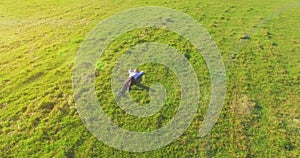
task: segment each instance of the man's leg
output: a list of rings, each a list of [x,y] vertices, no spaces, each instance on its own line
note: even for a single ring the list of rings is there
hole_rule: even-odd
[[[126,91],[129,91],[131,83],[131,77],[127,79],[125,83],[124,83],[120,92],[121,95],[125,95]]]
[[[132,77],[131,76],[128,88],[128,93],[131,89],[131,86],[136,83],[135,79]]]

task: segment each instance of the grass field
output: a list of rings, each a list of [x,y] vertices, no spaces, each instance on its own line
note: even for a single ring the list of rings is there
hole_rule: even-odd
[[[300,17],[300,4],[298,0],[258,1],[211,0],[181,2],[172,0],[166,1],[155,0],[147,1],[113,1],[45,0],[41,1],[33,0],[18,1],[14,0],[0,0],[0,150],[0,157],[296,157],[300,157]],[[168,93],[166,103],[159,113],[147,118],[135,118],[118,108],[111,92],[111,72],[118,58],[131,47],[142,42],[159,42],[171,45],[185,55],[197,73],[201,90],[200,107],[191,125],[182,136],[167,146],[153,151],[136,153],[120,151],[104,144],[89,132],[82,122],[75,105],[72,88],[72,74],[75,57],[80,45],[90,31],[102,20],[123,10],[140,6],[162,6],[172,8],[191,16],[204,26],[218,46],[226,66],[227,91],[226,98],[220,117],[209,135],[203,138],[198,137],[198,130],[208,107],[210,92],[210,83],[209,72],[201,55],[189,41],[172,32],[160,29],[148,28],[134,30],[119,37],[112,43],[99,60],[96,82],[96,88],[99,101],[107,115],[111,117],[114,123],[125,129],[136,131],[150,131],[165,125],[176,112],[180,98],[178,82],[174,73],[162,65],[150,63],[140,67],[146,74],[142,83],[148,85],[159,82],[166,87]],[[149,96],[147,91],[134,87],[130,95],[140,104],[149,103]],[[241,39],[249,33],[250,39]]]

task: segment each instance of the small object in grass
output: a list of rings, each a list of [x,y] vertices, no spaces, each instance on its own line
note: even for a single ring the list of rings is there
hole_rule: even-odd
[[[122,78],[118,77],[117,80],[118,82],[122,82],[124,80]]]
[[[242,39],[248,39],[246,40],[250,39],[250,36],[249,35],[245,35],[239,38]]]

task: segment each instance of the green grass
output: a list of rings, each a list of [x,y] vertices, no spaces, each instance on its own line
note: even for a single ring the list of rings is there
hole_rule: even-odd
[[[0,5],[0,132],[0,157],[134,157],[203,157],[207,156],[218,157],[299,157],[300,153],[300,122],[300,97],[300,54],[300,33],[299,4],[296,0],[264,1],[192,1],[182,2],[153,0],[145,2],[127,1],[88,1],[70,0],[56,1],[52,0],[40,1],[27,0],[22,1],[1,0]],[[166,103],[159,113],[144,119],[133,117],[118,108],[110,91],[110,72],[119,57],[131,47],[139,43],[155,41],[168,44],[180,51],[187,57],[197,73],[201,90],[200,106],[193,122],[187,130],[179,139],[164,147],[154,151],[138,153],[133,153],[116,150],[97,140],[82,123],[74,103],[72,88],[72,72],[75,57],[81,43],[92,29],[102,20],[120,11],[135,7],[148,5],[169,7],[190,15],[204,26],[217,44],[225,63],[230,62],[226,68],[227,74],[227,93],[225,103],[217,123],[208,137],[198,138],[198,131],[209,103],[210,89],[209,73],[202,57],[188,41],[172,32],[154,28],[137,29],[122,35],[112,43],[99,60],[97,67],[99,74],[96,79],[96,87],[99,101],[107,115],[111,117],[115,123],[124,128],[137,131],[149,131],[165,125],[176,112],[179,102],[178,81],[171,70],[161,65],[151,63],[140,66],[146,72],[143,83],[148,86],[158,81],[166,87],[168,93]],[[133,99],[142,104],[149,103],[149,96],[147,92],[134,87],[131,93]],[[260,26],[261,21],[280,10],[283,6],[291,6],[276,16],[266,21]],[[244,42],[240,38],[253,30],[252,37]],[[237,51],[242,43],[246,44]]]

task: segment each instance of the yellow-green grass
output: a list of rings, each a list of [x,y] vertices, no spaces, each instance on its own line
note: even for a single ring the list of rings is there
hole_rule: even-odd
[[[0,138],[0,157],[92,157],[203,157],[207,156],[218,157],[298,157],[300,153],[300,121],[299,111],[300,93],[300,42],[299,3],[295,0],[265,1],[186,1],[182,2],[153,0],[141,2],[131,1],[88,1],[70,0],[56,1],[52,0],[42,1],[26,0],[22,1],[1,0],[0,5]],[[99,101],[107,115],[118,125],[126,129],[138,131],[147,131],[159,128],[167,123],[176,112],[180,100],[178,92],[178,81],[172,72],[162,65],[150,63],[139,67],[146,72],[143,82],[146,86],[156,82],[161,82],[169,91],[166,103],[159,113],[145,119],[135,118],[126,114],[118,108],[110,91],[110,73],[117,59],[131,47],[141,42],[154,41],[168,44],[180,51],[187,57],[197,72],[201,92],[199,109],[196,116],[191,125],[184,134],[172,143],[160,149],[148,152],[138,153],[133,153],[117,150],[104,144],[91,134],[82,123],[75,107],[72,90],[72,73],[75,56],[80,44],[91,30],[103,19],[121,11],[137,6],[162,6],[172,8],[190,15],[205,27],[216,43],[227,66],[227,93],[225,103],[218,121],[208,136],[204,138],[198,138],[198,131],[208,106],[210,93],[209,73],[204,61],[199,52],[186,40],[172,32],[153,28],[139,29],[124,34],[114,41],[99,60],[101,69],[96,79],[96,87]],[[134,87],[130,95],[141,104],[150,102],[148,92]],[[240,38],[250,33],[250,39],[246,40]]]

